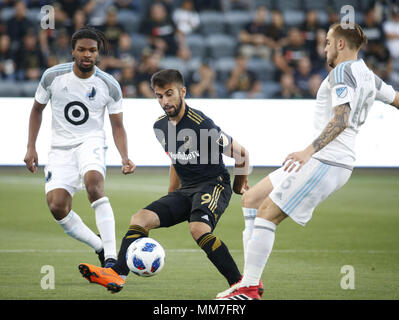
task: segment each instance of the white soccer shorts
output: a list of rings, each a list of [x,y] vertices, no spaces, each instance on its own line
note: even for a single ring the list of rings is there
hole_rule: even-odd
[[[270,173],[269,177],[273,186],[273,190],[269,195],[272,201],[285,213],[296,222],[304,227],[312,217],[312,213],[317,206],[331,194],[343,186],[347,182],[351,175],[352,171],[346,168],[334,165],[330,165],[313,158],[312,158],[296,173],[295,169],[290,173],[284,171],[284,166]]]
[[[45,167],[45,192],[47,193],[52,190],[59,188],[65,189],[73,196],[74,193],[85,188],[83,180],[84,176],[88,171],[93,170],[100,172],[105,179],[106,168],[105,157],[107,147],[103,138],[92,138],[85,141],[81,144],[75,147],[69,148],[51,148],[48,158],[48,163]]]

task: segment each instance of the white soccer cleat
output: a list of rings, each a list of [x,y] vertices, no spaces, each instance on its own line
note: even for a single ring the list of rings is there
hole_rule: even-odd
[[[219,299],[229,295],[235,291],[237,289],[238,289],[241,282],[241,281],[234,284],[229,288],[224,291],[217,294],[216,299]]]
[[[261,298],[258,291],[259,287],[258,284],[257,286],[241,287],[236,288],[233,292],[222,297],[218,298],[218,300],[260,300]]]
[[[235,284],[234,283],[231,287],[224,291],[217,294],[216,299],[220,299],[221,298],[231,294],[236,290],[238,289],[241,283],[241,280]],[[258,293],[260,297],[262,297],[264,290],[263,284],[261,280],[259,282],[258,289]]]

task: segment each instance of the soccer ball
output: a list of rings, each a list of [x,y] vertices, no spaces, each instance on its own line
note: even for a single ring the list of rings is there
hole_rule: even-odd
[[[131,272],[139,276],[149,277],[157,274],[161,271],[164,266],[165,262],[165,252],[162,246],[155,240],[151,238],[147,237],[143,237],[133,242],[128,248],[126,253],[126,257],[127,265]]]

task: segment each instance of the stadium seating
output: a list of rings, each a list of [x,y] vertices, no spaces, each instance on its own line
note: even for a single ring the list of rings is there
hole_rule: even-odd
[[[213,66],[217,74],[217,79],[222,82],[225,82],[227,79],[231,70],[234,68],[235,64],[235,58],[233,57],[221,57],[223,58],[215,59],[214,62]]]
[[[125,28],[126,32],[131,33],[136,33],[139,31],[140,21],[141,20],[140,16],[136,13],[131,11],[132,10],[123,9],[118,12],[117,16],[118,22],[122,24]]]
[[[165,69],[176,69],[180,71],[184,77],[186,77],[188,73],[188,69],[185,61],[177,57],[169,56],[165,56],[167,57],[163,57],[160,62],[160,68]]]
[[[227,31],[233,36],[237,36],[241,29],[245,27],[245,25],[251,21],[253,17],[253,13],[252,12],[240,11],[232,11],[230,12],[226,12],[225,15],[225,23]]]
[[[302,0],[304,1],[303,6],[303,8],[305,11],[310,10],[321,10],[325,11],[329,6],[329,0]]]
[[[305,14],[303,11],[291,10],[284,10],[283,13],[284,21],[286,21],[286,25],[290,27],[293,26],[299,26],[303,24],[305,20]]]
[[[206,38],[205,42],[208,49],[209,56],[212,58],[231,57],[235,56],[236,52],[237,41],[235,37],[229,35],[223,34],[211,34]]]
[[[200,28],[202,34],[206,35],[219,34],[223,34],[225,31],[224,17],[223,13],[218,12],[214,11],[203,11],[205,12],[200,12],[200,19],[201,23]]]
[[[276,68],[272,62],[268,60],[266,60],[259,58],[253,58],[248,61],[248,68],[249,70],[254,72],[261,81],[273,81],[275,73]]]
[[[207,61],[216,72],[218,92],[225,92],[224,84],[235,63],[235,58],[239,44],[238,35],[247,23],[251,22],[255,12],[235,9],[227,12],[205,9],[199,11],[200,25],[195,33],[187,34],[185,38],[185,43],[191,51],[191,59],[185,60],[174,57],[166,56],[161,61],[161,67],[177,68],[187,77],[200,67],[202,61]],[[306,18],[306,11],[311,10],[317,10],[319,26],[325,26],[329,24],[328,15],[329,9],[337,11],[341,19],[347,12],[339,13],[342,5],[352,5],[355,9],[355,22],[360,24],[364,23],[364,11],[374,4],[374,0],[253,0],[256,6],[264,5],[270,10],[280,10],[282,14],[287,27],[297,27],[301,28]],[[141,21],[147,17],[151,2],[146,0],[136,0],[140,10],[120,9],[117,18],[119,22],[131,36],[134,56],[138,66],[140,62],[142,51],[150,46],[146,36],[139,33]],[[269,97],[274,95],[279,86],[278,82],[273,84],[276,79],[276,67],[272,60],[263,60],[259,58],[253,58],[248,61],[248,68],[255,72],[263,84],[264,94]],[[36,86],[36,81],[27,81],[15,82],[5,74],[3,80],[0,73],[0,96],[33,96]],[[39,8],[28,8],[27,13],[27,18],[36,24],[38,31],[40,27],[40,19],[43,14]],[[0,21],[6,22],[14,15],[14,8],[10,6],[4,6],[0,11]],[[181,5],[181,0],[168,1],[171,12]],[[399,80],[399,63],[392,59],[395,75]]]
[[[298,11],[302,9],[302,0],[277,0],[275,3],[275,8],[281,11],[288,10],[294,10]]]
[[[207,55],[206,49],[206,45],[204,36],[200,34],[195,33],[193,34],[188,34],[186,37],[186,43],[189,48],[190,48],[192,55],[192,57],[198,57],[203,58]]]

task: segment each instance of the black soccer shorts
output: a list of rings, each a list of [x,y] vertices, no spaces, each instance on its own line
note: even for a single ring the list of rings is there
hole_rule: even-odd
[[[185,221],[192,222],[196,221],[205,223],[209,225],[213,231],[221,216],[228,206],[232,193],[231,187],[229,183],[225,183],[215,179],[216,180],[205,184],[200,188],[194,191],[191,189],[179,189],[155,201],[144,208],[145,209],[155,212],[158,216],[160,220],[160,227],[170,227]]]

